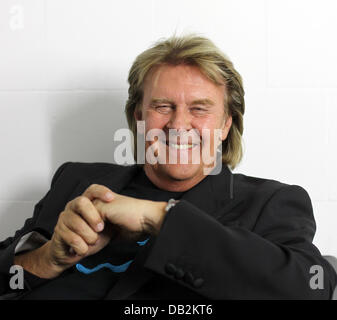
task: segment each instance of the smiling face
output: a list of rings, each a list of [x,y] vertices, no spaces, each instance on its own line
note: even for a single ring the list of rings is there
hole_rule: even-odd
[[[159,162],[155,164],[145,163],[144,170],[151,181],[160,188],[172,191],[186,191],[201,181],[205,176],[204,170],[207,166],[207,162],[203,161],[202,150],[206,145],[212,151],[214,145],[226,139],[233,119],[226,115],[224,110],[225,100],[225,86],[215,84],[204,75],[196,66],[182,65],[161,65],[148,74],[145,80],[142,106],[141,111],[135,113],[136,120],[145,120],[145,134],[154,129],[161,129],[165,134],[166,141],[168,142],[170,129],[179,132],[198,133],[193,140],[179,137],[167,143],[159,141],[156,144]],[[177,155],[178,163],[169,163],[169,153]],[[214,129],[220,129],[220,136],[218,142],[214,141]],[[192,155],[195,151],[200,154],[199,161],[192,161]],[[146,141],[146,149],[154,145],[154,141]],[[210,139],[206,139],[203,133],[208,129],[210,133]]]

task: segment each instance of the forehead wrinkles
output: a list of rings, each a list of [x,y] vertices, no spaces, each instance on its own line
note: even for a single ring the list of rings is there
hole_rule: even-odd
[[[144,85],[146,85],[147,95],[154,95],[158,98],[165,98],[185,102],[185,99],[192,100],[204,99],[207,96],[211,97],[215,94],[214,89],[211,85],[210,80],[200,71],[196,67],[186,66],[158,66],[151,70],[144,81]]]
[[[197,67],[181,65],[175,66],[167,66],[163,65],[155,68],[152,71],[149,78],[152,78],[152,83],[157,86],[161,79],[164,83],[167,79],[164,78],[170,78],[171,80],[175,80],[175,83],[191,85],[197,85],[201,86],[210,81]]]

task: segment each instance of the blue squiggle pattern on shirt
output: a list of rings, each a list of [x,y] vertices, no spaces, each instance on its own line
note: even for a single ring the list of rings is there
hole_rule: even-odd
[[[102,269],[103,268],[107,268],[116,273],[121,273],[126,271],[132,262],[134,260],[131,260],[121,265],[113,265],[109,263],[106,263],[100,264],[95,267],[90,269],[90,268],[85,267],[81,264],[80,263],[76,264],[76,269],[80,272],[86,274],[90,274],[98,271]],[[139,241],[136,243],[140,246],[142,246],[146,244],[149,239],[149,238],[143,241]]]

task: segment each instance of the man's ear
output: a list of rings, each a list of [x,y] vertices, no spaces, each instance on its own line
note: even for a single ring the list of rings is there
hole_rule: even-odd
[[[224,141],[227,137],[231,127],[232,123],[232,116],[227,116],[229,117],[225,118],[223,125],[222,130],[221,140]]]

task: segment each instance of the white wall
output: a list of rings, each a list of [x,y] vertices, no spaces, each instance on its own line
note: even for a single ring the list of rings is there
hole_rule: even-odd
[[[112,137],[115,129],[126,126],[123,110],[127,95],[127,74],[134,57],[159,38],[182,32],[197,32],[209,37],[231,58],[244,79],[246,92],[245,141],[246,151],[244,159],[236,171],[251,175],[275,179],[303,186],[312,198],[318,227],[315,242],[324,254],[337,254],[337,130],[335,123],[337,116],[337,47],[334,40],[337,27],[337,1],[333,0],[144,0],[140,1],[82,0],[0,0],[0,143],[1,147],[0,186],[0,240],[14,233],[32,213],[33,206],[48,190],[52,173],[64,161],[113,161],[113,146]]]

